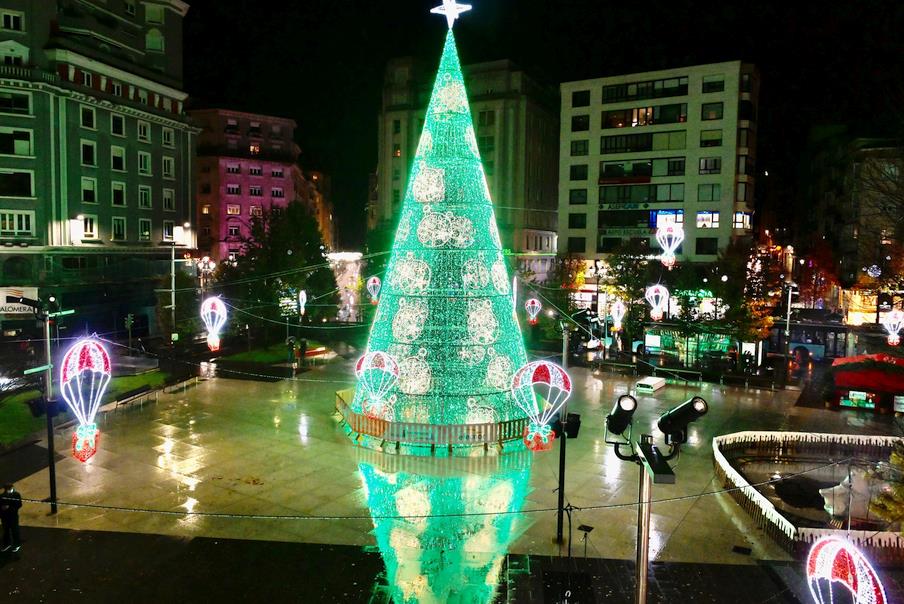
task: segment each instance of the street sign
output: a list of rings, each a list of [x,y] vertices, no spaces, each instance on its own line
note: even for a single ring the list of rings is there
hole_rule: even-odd
[[[6,302],[8,296],[29,298],[36,300],[38,299],[38,288],[34,287],[8,287],[4,288],[0,288],[0,314],[7,315],[31,315],[35,312],[31,307],[23,304],[11,303]]]

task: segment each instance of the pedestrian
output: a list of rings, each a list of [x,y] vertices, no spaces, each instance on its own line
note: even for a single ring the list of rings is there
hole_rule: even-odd
[[[3,492],[0,496],[0,520],[2,520],[3,534],[3,546],[0,551],[5,552],[11,549],[14,553],[20,550],[21,545],[18,514],[21,507],[21,494],[17,492],[12,484],[7,484],[4,488]]]
[[[301,338],[299,346],[299,361],[300,367],[304,367],[306,357],[307,347],[307,341],[305,338]]]
[[[301,344],[296,344],[294,348],[294,359],[293,368],[297,370],[301,365],[302,354],[301,349]]]

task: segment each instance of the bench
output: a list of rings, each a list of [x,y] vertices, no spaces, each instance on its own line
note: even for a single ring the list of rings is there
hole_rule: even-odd
[[[153,395],[156,402],[158,391],[145,384],[144,385],[125,392],[120,395],[115,402],[116,408],[125,405],[136,402],[142,403]]]

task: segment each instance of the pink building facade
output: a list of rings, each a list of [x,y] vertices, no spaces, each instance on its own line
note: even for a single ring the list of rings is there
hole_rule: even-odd
[[[195,110],[189,114],[203,132],[199,137],[196,167],[198,226],[198,249],[203,254],[207,254],[219,262],[238,256],[243,252],[243,242],[250,234],[250,226],[255,216],[272,207],[283,207],[296,197],[293,175],[299,151],[294,141],[295,121],[288,119],[220,109]]]

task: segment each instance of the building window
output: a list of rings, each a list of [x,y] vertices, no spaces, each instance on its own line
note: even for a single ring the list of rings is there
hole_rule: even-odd
[[[751,92],[751,73],[742,73],[740,81],[740,88],[741,92]]]
[[[234,195],[241,195],[241,186],[237,184],[226,184],[226,190],[227,194]]]
[[[174,241],[174,228],[175,224],[174,221],[168,221],[164,220],[163,223],[163,241]]]
[[[212,189],[210,183],[206,182],[200,184],[200,194],[210,194]]]
[[[738,133],[737,146],[741,148],[755,147],[755,140],[754,133],[751,129],[747,128],[739,128]]]
[[[165,48],[165,39],[160,30],[153,28],[146,33],[145,42],[146,50],[158,52],[164,52]]]
[[[683,77],[610,85],[604,86],[602,90],[603,103],[609,103],[667,97],[688,95],[688,77]]]
[[[237,204],[228,204],[226,210],[227,208],[227,215],[237,215],[235,216],[241,215],[241,206]]]
[[[123,91],[122,84],[114,81],[115,82],[111,82],[111,94],[117,97],[123,97]]]
[[[126,238],[126,217],[112,217],[112,234],[111,239],[114,241],[124,241]]]
[[[211,207],[210,204],[203,204],[201,207],[201,214],[204,215],[210,215],[211,211]]]
[[[81,141],[81,165],[91,167],[96,167],[96,143],[92,141]]]
[[[738,112],[738,120],[756,121],[756,109],[752,101],[746,100],[739,101]]]
[[[397,206],[400,202],[401,201],[401,197],[400,190],[398,189],[393,189],[392,194],[392,202],[393,206]]]
[[[5,91],[0,91],[0,112],[6,113],[23,114],[25,115],[30,114],[30,95],[25,93],[21,93]]]
[[[722,130],[701,130],[700,147],[717,147],[722,145]]]
[[[495,137],[490,135],[488,136],[480,136],[478,139],[478,147],[482,154],[492,154],[495,150]]]
[[[124,0],[124,9],[126,14],[130,16],[136,16],[136,7],[135,0]]]
[[[699,174],[703,175],[710,174],[721,174],[721,157],[706,157],[704,158],[700,158],[699,163]]]
[[[82,225],[83,227],[82,239],[93,239],[97,238],[96,221],[96,216],[92,215],[83,215]]]
[[[577,116],[572,116],[571,121],[571,131],[574,132],[584,131],[588,131],[590,126],[590,115],[579,115]]]
[[[163,177],[169,179],[173,179],[175,175],[174,173],[175,169],[175,161],[173,157],[165,156],[162,159],[162,165]]]
[[[249,153],[252,155],[256,155],[260,154],[260,144],[256,143],[253,143],[249,145]]]
[[[226,171],[227,173],[234,174],[239,174],[241,173],[241,169],[239,164],[227,164]]]
[[[80,123],[83,128],[94,130],[96,127],[95,117],[96,119],[95,108],[83,106],[80,109]]]
[[[707,121],[710,120],[718,120],[723,118],[723,102],[714,102],[710,103],[702,103],[701,120]]]
[[[567,252],[581,254],[585,253],[586,249],[586,237],[568,237],[567,242]]]
[[[749,201],[749,190],[748,183],[742,182],[737,183],[737,193],[736,200],[740,202],[745,202]]]
[[[81,177],[81,201],[84,203],[97,203],[97,182],[95,178],[85,177]]]
[[[642,151],[648,151],[652,149],[652,134],[628,134],[626,135],[619,135],[605,136],[601,137],[600,146],[600,154],[607,154]]]
[[[146,175],[151,175],[151,154],[144,152],[138,152],[138,168],[139,174]]]
[[[586,228],[587,222],[587,214],[583,213],[569,213],[568,226],[569,228],[580,229]]]
[[[664,184],[656,185],[656,201],[684,201],[684,183],[674,183],[672,184]]]
[[[126,170],[125,155],[125,150],[123,147],[113,146],[111,149],[111,170],[122,172]]]
[[[262,137],[261,126],[260,122],[253,121],[249,123],[249,127],[248,134],[255,137]]]
[[[697,200],[701,202],[717,202],[721,201],[721,184],[715,183],[709,184],[698,184],[698,195]]]
[[[491,127],[495,126],[495,122],[496,112],[493,110],[486,110],[478,112],[478,127]]]
[[[172,128],[164,127],[162,129],[162,144],[166,147],[170,148],[174,147],[174,131]]]
[[[151,234],[152,224],[150,219],[139,219],[138,223],[139,225],[139,240],[144,241],[149,241],[151,238]]]
[[[284,198],[285,196],[283,188],[279,187],[273,187],[275,188],[271,188],[271,197],[274,198]]]
[[[650,228],[656,228],[671,225],[680,225],[684,223],[684,211],[679,209],[666,209],[664,210],[659,210],[651,211],[649,224]]]
[[[82,71],[81,74],[81,84],[86,87],[93,87],[93,74],[88,72]]]
[[[571,142],[571,156],[584,156],[588,155],[589,151],[589,140],[576,140]]]
[[[401,121],[397,119],[396,119],[392,121],[392,133],[395,134],[400,134],[401,128]]]
[[[735,212],[733,216],[733,228],[740,229],[749,230],[751,225],[750,213],[744,212]]]
[[[125,136],[125,120],[124,116],[119,115],[115,114],[111,114],[111,133],[116,136]]]
[[[737,169],[739,175],[755,175],[755,166],[754,161],[752,157],[748,155],[739,155],[738,158],[738,171]]]
[[[0,210],[0,236],[34,236],[34,211],[22,211]]]
[[[570,180],[575,181],[587,180],[588,176],[588,165],[584,164],[579,165],[572,165],[570,168]]]
[[[163,209],[166,211],[175,211],[175,197],[174,190],[166,188],[167,189],[163,189]]]
[[[599,203],[624,204],[629,203],[634,204],[647,203],[655,200],[657,185],[629,185],[601,186],[599,192]],[[671,194],[671,189],[666,189],[662,194],[667,197]],[[676,197],[678,193],[676,189],[675,193]],[[669,187],[672,185],[663,185]]]
[[[257,205],[253,205],[249,207],[249,215],[250,215],[254,217],[259,217],[263,215],[262,208],[261,206]]]
[[[571,189],[569,193],[569,204],[586,204],[588,197],[588,189]]]
[[[262,187],[259,185],[249,185],[249,196],[260,197],[262,196]]]
[[[148,186],[141,185],[138,187],[139,199],[139,207],[143,209],[149,209],[152,207],[152,203],[151,188]]]
[[[146,23],[159,24],[163,24],[164,20],[164,7],[159,5],[153,5],[148,3],[144,3]]]
[[[0,127],[0,154],[22,156],[32,156],[32,134],[30,130],[24,130]]]
[[[33,197],[33,175],[31,172],[8,170],[0,170],[0,197]]]
[[[401,147],[399,143],[394,143],[393,145],[393,149],[392,153],[394,158],[400,158],[401,156]]]
[[[487,177],[493,176],[495,167],[495,162],[491,159],[487,159],[483,161],[484,171]]]
[[[146,90],[142,89],[138,89],[138,94],[137,92],[138,100],[139,102],[146,105],[148,104],[148,93]]]
[[[590,90],[584,90],[582,91],[572,91],[571,106],[574,107],[585,107],[590,105]]]
[[[720,211],[697,211],[696,226],[698,229],[715,228],[719,228],[720,218]]]
[[[114,206],[126,206],[126,185],[122,182],[113,182],[111,185],[111,204]]]
[[[696,240],[696,254],[701,255],[718,255],[718,238],[712,237],[698,237]]]
[[[702,84],[702,92],[707,93],[720,92],[724,91],[724,76],[720,75],[711,75],[709,76],[704,76]]]
[[[227,234],[231,237],[240,237],[240,229],[239,225],[229,224]]]
[[[17,31],[21,32],[25,31],[24,22],[24,13],[8,11],[2,11],[2,26],[4,30]]]
[[[284,172],[282,168],[273,168],[271,171],[271,177],[278,178],[283,178],[284,176]]]
[[[142,142],[151,142],[150,133],[150,124],[146,122],[142,121],[138,121],[138,140]]]
[[[263,171],[261,167],[259,166],[250,166],[249,169],[249,175],[254,176],[262,176]]]

